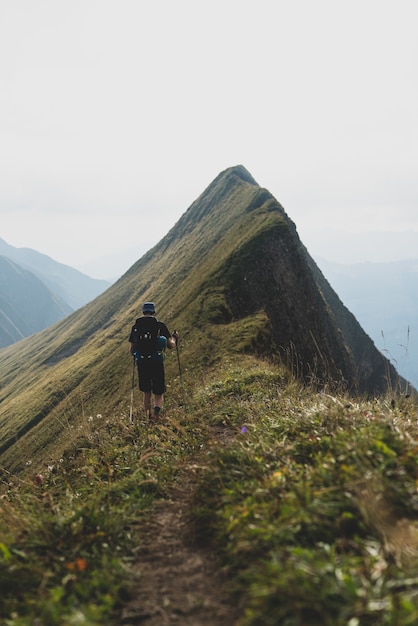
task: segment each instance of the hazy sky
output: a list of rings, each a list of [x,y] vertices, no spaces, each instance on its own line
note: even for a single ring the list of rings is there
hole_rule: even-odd
[[[417,0],[147,0],[0,0],[0,237],[12,245],[31,247],[75,268],[101,257],[130,248],[131,263],[162,237],[221,170],[240,163],[281,202],[309,250],[331,260],[379,260],[418,256],[418,4]]]

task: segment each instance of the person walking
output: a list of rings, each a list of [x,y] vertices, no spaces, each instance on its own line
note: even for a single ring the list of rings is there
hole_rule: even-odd
[[[163,405],[163,397],[166,390],[164,364],[165,348],[173,349],[176,345],[179,334],[175,331],[171,334],[164,322],[159,321],[156,317],[155,306],[153,302],[145,302],[142,307],[142,316],[137,319],[132,327],[129,338],[130,346],[130,351],[137,361],[139,388],[143,395],[144,408],[147,416],[152,421],[157,421]],[[154,408],[152,411],[152,393],[154,397]]]

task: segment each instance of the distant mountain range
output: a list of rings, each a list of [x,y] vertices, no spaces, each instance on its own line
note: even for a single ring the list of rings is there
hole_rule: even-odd
[[[46,328],[92,300],[108,288],[112,282],[92,278],[41,253],[28,248],[15,248],[0,238],[0,348],[11,344],[21,339]]]
[[[344,303],[354,315],[375,344],[395,366],[400,374],[418,388],[418,259],[378,263],[338,264],[319,258],[315,259],[325,276]]]
[[[71,307],[49,289],[37,276],[11,261],[8,257],[0,256],[0,347],[7,346],[56,322],[72,312]]]

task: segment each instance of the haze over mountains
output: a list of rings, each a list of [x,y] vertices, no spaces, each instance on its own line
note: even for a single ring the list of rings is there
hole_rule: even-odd
[[[46,255],[29,248],[17,248],[8,244],[2,239],[0,239],[0,255],[5,256],[9,258],[22,267],[27,269],[37,276],[55,293],[65,300],[72,309],[76,309],[82,306],[101,293],[111,284],[111,281],[92,278],[73,268],[58,262]]]
[[[377,348],[388,357],[402,376],[411,382],[414,387],[418,388],[418,260],[411,259],[386,263],[362,263],[350,264],[334,263],[321,258],[316,258],[318,265],[339,296],[373,340]]]
[[[48,327],[93,299],[110,286],[110,281],[94,279],[72,268],[62,264],[39,252],[28,248],[15,248],[0,238],[0,347],[3,347]]]
[[[182,362],[194,376],[230,353],[249,353],[283,360],[293,374],[316,385],[335,385],[355,393],[383,393],[397,384],[398,376],[332,289],[300,240],[294,224],[270,192],[260,187],[244,167],[238,166],[222,172],[195,201],[163,239],[132,266],[117,282],[92,301],[53,326],[20,343],[18,352],[11,346],[0,351],[0,450],[2,465],[12,471],[22,470],[24,463],[19,450],[25,449],[25,456],[61,454],[64,446],[63,424],[75,424],[79,416],[125,410],[131,383],[131,364],[127,340],[130,328],[144,300],[157,302],[157,314],[171,329],[178,328],[182,336]],[[167,359],[168,377],[173,376],[176,363]]]
[[[0,256],[0,347],[4,347],[47,327],[69,314],[72,310],[70,306],[50,290],[37,276],[11,261],[8,257]]]

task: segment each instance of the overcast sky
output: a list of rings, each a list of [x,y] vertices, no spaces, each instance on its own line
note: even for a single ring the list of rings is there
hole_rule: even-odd
[[[121,0],[0,0],[0,237],[15,247],[31,247],[73,267],[92,268],[92,260],[129,249],[129,265],[160,239],[221,170],[239,163],[245,166],[261,186],[268,188],[295,223],[302,240],[312,253],[333,260],[355,261],[418,257],[418,1],[412,0]]]

